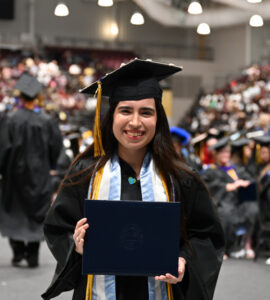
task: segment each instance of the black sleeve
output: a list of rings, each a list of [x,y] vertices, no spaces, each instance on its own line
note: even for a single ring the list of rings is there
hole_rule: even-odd
[[[57,266],[53,280],[50,286],[42,296],[45,299],[50,299],[57,296],[62,292],[74,289],[79,283],[82,277],[81,264],[81,255],[75,252],[74,247],[73,234],[77,221],[83,218],[83,203],[87,196],[87,192],[88,184],[84,184],[69,186],[63,186],[49,211],[45,222],[44,229],[45,238],[49,248],[57,261]],[[77,166],[70,172],[72,173],[77,171],[81,168]]]
[[[188,242],[183,242],[180,248],[180,255],[186,259],[187,263],[183,282],[178,285],[186,299],[191,300],[212,299],[221,265],[223,260],[224,249],[225,243],[223,230],[216,210],[207,190],[201,182],[195,179],[189,187],[182,186],[182,195],[184,203],[186,222],[186,230]]]
[[[2,174],[4,175],[6,169],[6,165],[8,154],[11,149],[11,139],[9,133],[10,132],[9,127],[8,119],[7,117],[3,117],[0,121],[0,139],[1,143],[0,150],[0,174]]]
[[[60,154],[61,150],[63,146],[62,138],[60,130],[59,130],[57,122],[54,119],[50,118],[48,123],[49,137],[50,135],[49,144],[49,156],[50,160],[51,168],[56,168],[56,166],[57,160]]]
[[[226,184],[228,183],[225,179],[221,178],[220,177],[217,170],[213,169],[210,169],[205,171],[202,175],[202,177],[208,188],[211,194],[216,205],[218,206],[220,205],[222,201],[228,197],[228,193],[226,190]]]

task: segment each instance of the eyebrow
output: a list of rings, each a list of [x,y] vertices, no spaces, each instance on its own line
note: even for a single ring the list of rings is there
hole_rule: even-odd
[[[140,110],[147,110],[148,111],[155,112],[155,109],[151,107],[141,107]],[[119,106],[118,109],[129,109],[129,110],[134,108],[130,106]]]

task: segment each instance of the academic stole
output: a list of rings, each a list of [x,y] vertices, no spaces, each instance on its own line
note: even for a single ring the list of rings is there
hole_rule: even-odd
[[[227,174],[235,181],[239,179],[237,174],[235,170],[233,169],[235,168],[229,168],[231,169],[227,170]]]
[[[121,171],[118,158],[115,154],[111,160],[108,160],[104,166],[98,170],[90,182],[88,194],[89,200],[94,199],[108,199],[108,195],[110,195],[110,200],[120,200],[121,186]],[[154,199],[157,199],[159,195],[165,194],[163,201],[170,201],[168,190],[164,179],[162,175],[157,173],[154,166],[152,158],[150,153],[147,154],[144,160],[140,176],[141,182],[142,196],[148,198],[150,197],[149,190],[153,189],[154,191]],[[97,300],[93,298],[94,285],[94,275],[89,274],[87,277],[85,300]],[[148,289],[150,280],[152,288],[149,292],[149,299],[155,299],[155,289],[153,292],[153,287],[155,288],[155,279],[151,277],[151,279],[148,278]],[[166,286],[167,294],[165,299],[173,300],[172,284],[167,283]],[[107,299],[116,299],[116,290],[115,295]],[[152,180],[149,180],[149,174],[152,175]],[[161,285],[166,283],[161,282],[157,282]],[[164,297],[161,297],[160,300],[164,300]],[[106,289],[104,285],[102,289]],[[155,191],[156,187],[157,191]]]

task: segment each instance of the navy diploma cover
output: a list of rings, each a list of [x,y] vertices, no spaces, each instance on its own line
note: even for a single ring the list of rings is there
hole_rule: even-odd
[[[86,232],[83,256],[83,274],[125,275],[146,276],[164,275],[168,273],[178,277],[178,265],[180,234],[180,202],[173,202],[124,201],[96,200],[85,200],[85,216],[88,221],[89,227]]]

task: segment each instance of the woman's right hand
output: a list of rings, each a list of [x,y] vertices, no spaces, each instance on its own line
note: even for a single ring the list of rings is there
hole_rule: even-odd
[[[81,219],[77,222],[76,227],[74,231],[73,237],[75,244],[75,251],[80,254],[82,255],[83,253],[84,239],[86,231],[89,227],[89,225],[87,222],[86,224],[87,220],[88,219],[85,218]]]

